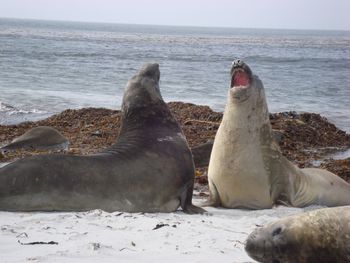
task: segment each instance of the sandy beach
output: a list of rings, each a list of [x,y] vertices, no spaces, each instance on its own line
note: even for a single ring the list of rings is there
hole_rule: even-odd
[[[254,228],[283,217],[320,207],[295,208],[279,206],[272,209],[254,211],[235,209],[205,208],[209,211],[204,215],[187,215],[180,210],[173,213],[137,213],[133,214],[120,212],[109,213],[99,210],[84,212],[64,213],[52,212],[18,213],[0,212],[0,246],[1,262],[149,262],[214,262],[255,262],[244,252],[244,243],[248,235]],[[333,171],[349,182],[350,178],[350,159],[347,154],[350,146],[350,135],[340,130],[320,115],[309,113],[298,114],[294,112],[283,112],[269,115],[275,134],[275,138],[286,156],[301,167],[321,166]],[[0,127],[0,143],[4,145],[33,127],[44,125],[55,127],[70,140],[70,147],[66,154],[84,154],[95,153],[112,144],[117,138],[120,126],[120,111],[105,109],[86,108],[78,110],[68,110],[44,120]],[[171,102],[167,104],[180,123],[189,143],[192,148],[213,139],[222,117],[222,113],[212,111],[209,107],[179,102]],[[206,173],[207,167],[205,162],[197,169],[195,183],[194,204],[203,203],[208,195],[207,178]],[[47,152],[21,150],[0,155],[0,160],[3,164],[23,157]]]
[[[244,242],[250,232],[256,227],[286,216],[317,208],[318,207],[298,208],[278,207],[273,209],[254,211],[230,209],[207,208],[209,214],[203,215],[188,215],[180,211],[167,214],[162,213],[150,214],[134,214],[117,212],[109,213],[99,210],[76,213],[16,213],[0,212],[1,224],[0,246],[1,262],[10,263],[19,262],[165,262],[255,262],[244,252]],[[197,198],[194,203],[198,203],[204,199]],[[50,244],[35,244],[35,242],[41,242]]]
[[[348,204],[349,187],[338,176],[350,184],[350,1],[275,1],[208,1],[198,0],[158,1],[64,0],[52,1],[1,0],[0,16],[0,205],[3,210],[36,212],[14,212],[0,211],[0,263],[110,263],[114,262],[185,263],[254,263],[244,249],[247,237],[253,230],[276,220],[323,207],[315,206],[296,208],[287,205],[301,206],[311,203],[333,205]],[[323,218],[317,218],[316,228],[301,229],[304,248],[326,262],[328,255],[347,253],[349,232],[337,214],[326,217],[326,227],[320,223]],[[248,196],[249,207],[271,207],[270,203],[278,203],[270,209],[253,210],[206,207],[207,213],[190,215],[183,212],[203,211],[190,205],[191,189],[193,205],[202,206],[209,198],[208,167],[214,140],[225,111],[226,117],[213,152],[210,179],[223,206],[244,205]],[[276,226],[268,236],[274,239],[273,247],[284,254],[289,247],[285,226]],[[277,144],[283,156],[299,168],[322,168],[337,175],[311,169],[299,171],[281,156]],[[158,102],[161,96],[181,127],[183,134],[164,106]],[[128,213],[114,209],[129,211],[174,211],[170,213]],[[11,164],[23,158],[46,154],[56,156],[44,156]],[[263,257],[267,257],[270,241],[264,241]],[[308,250],[309,244],[322,244],[323,248]],[[12,141],[29,131],[24,137],[32,141]],[[240,178],[229,178],[232,170]],[[316,239],[309,239],[308,233],[317,234]],[[147,63],[151,63],[145,71],[139,69]],[[28,149],[16,149],[21,142]],[[305,253],[296,249],[292,256]],[[112,148],[121,133],[117,147]],[[184,134],[192,152],[187,149]],[[195,166],[193,172],[191,152]],[[181,206],[175,211],[179,199]]]

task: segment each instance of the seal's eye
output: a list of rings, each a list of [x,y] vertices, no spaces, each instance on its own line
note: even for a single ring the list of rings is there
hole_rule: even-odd
[[[275,236],[281,233],[281,229],[282,231],[281,227],[277,227],[279,228],[274,229],[272,233],[272,236]]]

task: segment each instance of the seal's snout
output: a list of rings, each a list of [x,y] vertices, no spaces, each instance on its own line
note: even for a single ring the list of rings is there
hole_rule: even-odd
[[[249,235],[246,241],[245,248],[245,250],[249,253],[256,251],[258,246],[257,244],[259,243],[257,242],[258,236],[258,230],[255,230]]]
[[[145,77],[148,77],[155,80],[155,81],[159,81],[160,77],[159,63],[146,63],[141,69],[139,73],[141,75]]]
[[[255,247],[255,243],[254,241],[255,237],[254,235],[250,235],[246,241],[245,248],[246,251],[249,252],[256,250],[254,249]]]
[[[250,69],[246,63],[239,59],[233,61],[231,71],[231,88],[234,87],[246,87],[250,85],[252,76],[252,73]]]
[[[259,243],[255,235],[250,235],[246,241],[245,248],[245,250],[249,256],[256,260],[260,261],[263,258],[264,254],[264,250],[262,246]]]
[[[244,63],[241,59],[238,59],[234,60],[232,64],[234,68],[235,67],[242,67]]]
[[[248,237],[246,241],[245,248],[245,250],[249,256],[256,260],[260,262],[269,262],[271,261],[266,261],[266,257],[270,256],[266,254],[267,250],[267,247],[271,247],[272,245],[270,238],[266,238],[266,233],[262,231],[262,229],[257,228],[259,229],[254,230]]]

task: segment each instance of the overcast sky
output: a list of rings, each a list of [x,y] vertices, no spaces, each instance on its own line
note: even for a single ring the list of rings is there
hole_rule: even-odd
[[[333,29],[350,30],[350,0],[223,0],[0,0],[0,17],[27,18],[56,20],[102,22],[144,24],[171,25],[212,26],[256,28],[279,28],[302,29]]]

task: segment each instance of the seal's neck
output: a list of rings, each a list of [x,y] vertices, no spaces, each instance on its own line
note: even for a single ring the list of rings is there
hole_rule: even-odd
[[[155,133],[159,130],[168,129],[177,131],[181,129],[167,106],[163,101],[155,102],[154,103],[150,105],[139,105],[136,107],[130,108],[123,112],[122,121],[122,125],[120,135],[121,136],[130,132],[135,132],[146,133],[148,130]]]
[[[178,124],[172,115],[166,104],[163,101],[163,104],[158,105],[147,105],[147,107],[138,107],[128,108],[128,110],[123,112],[122,119],[121,129],[116,143],[107,149],[107,152],[115,154],[120,154],[126,157],[130,152],[134,154],[143,149],[147,149],[154,146],[158,141],[158,139],[164,137],[165,134],[170,136],[175,133],[182,133],[180,126]]]
[[[225,119],[225,123],[230,123],[228,124],[232,126],[230,128],[236,132],[250,133],[254,133],[258,131],[263,127],[269,126],[270,128],[269,114],[264,93],[262,91],[256,94],[252,94],[249,98],[244,101],[240,102],[235,100],[231,95],[229,90],[228,99],[224,113],[223,119]]]

